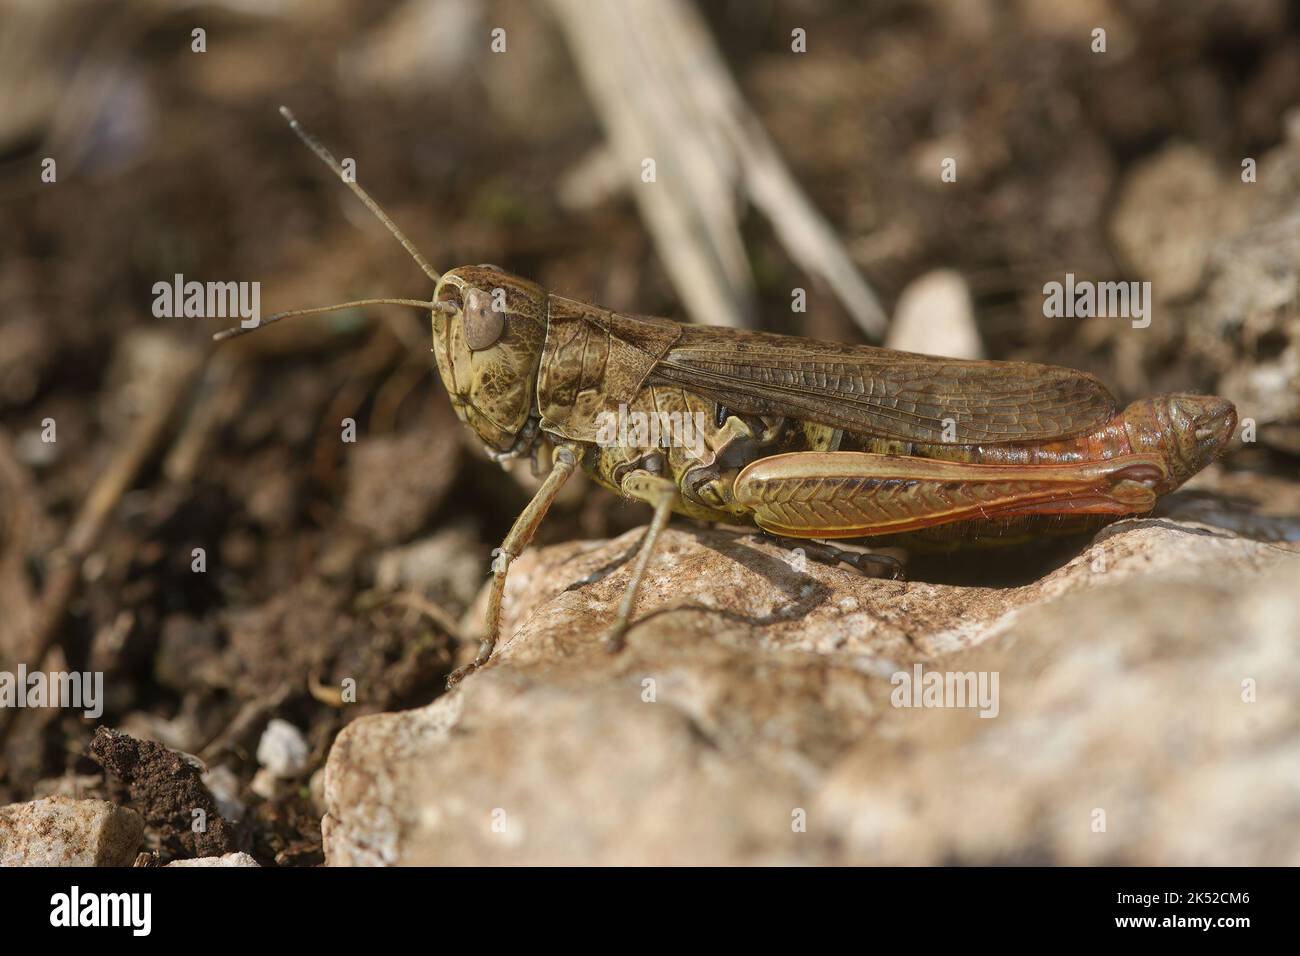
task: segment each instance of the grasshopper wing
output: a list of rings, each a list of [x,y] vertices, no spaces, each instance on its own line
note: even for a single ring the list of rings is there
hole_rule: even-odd
[[[957,360],[864,346],[841,345],[767,333],[687,326],[673,346],[655,365],[648,382],[680,385],[743,413],[780,415],[813,421],[853,432],[922,443],[943,443],[946,420],[953,421],[956,444],[999,443],[1051,440],[1089,432],[1116,414],[1115,399],[1093,375],[1065,368],[1030,363]]]

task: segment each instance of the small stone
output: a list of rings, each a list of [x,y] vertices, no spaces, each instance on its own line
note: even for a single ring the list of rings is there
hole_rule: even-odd
[[[286,783],[267,768],[263,767],[258,769],[249,785],[249,790],[257,796],[266,801],[272,801],[283,795],[286,789]]]
[[[52,796],[29,802],[13,804],[0,809],[0,866],[128,866],[133,862],[143,836],[143,821],[137,812],[103,800],[75,799],[63,796]]]
[[[251,856],[243,852],[232,852],[220,856],[216,856],[178,860],[168,863],[165,868],[172,867],[258,867],[259,865]]]
[[[1196,146],[1174,144],[1136,165],[1122,183],[1112,223],[1115,244],[1127,264],[1145,280],[1150,280],[1153,298],[1164,303],[1188,297],[1200,285],[1214,243],[1224,231],[1224,192],[1211,156]]]
[[[919,277],[906,287],[899,298],[885,344],[887,348],[931,355],[964,359],[979,359],[984,357],[983,350],[968,286],[961,274],[953,270],[934,270]]]
[[[257,757],[259,763],[279,779],[294,779],[306,770],[310,754],[310,747],[300,731],[292,723],[274,717],[268,724],[258,744]]]
[[[468,524],[457,524],[442,529],[431,536],[408,545],[385,550],[376,561],[375,584],[380,591],[412,590],[430,594],[455,606],[464,607],[471,603],[482,583],[484,563],[487,557],[487,549]],[[474,561],[471,556],[484,559]]]
[[[239,779],[229,767],[223,765],[212,768],[203,774],[202,780],[216,802],[221,815],[225,820],[236,821],[242,819],[246,807],[239,798],[241,786]]]
[[[32,468],[40,468],[50,466],[57,460],[60,449],[56,442],[44,440],[41,430],[29,429],[19,433],[14,443],[14,452],[20,461]]]

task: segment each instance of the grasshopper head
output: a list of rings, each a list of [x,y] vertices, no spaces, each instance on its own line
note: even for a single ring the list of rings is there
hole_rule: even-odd
[[[506,452],[515,447],[522,430],[535,409],[536,382],[545,335],[545,292],[536,284],[487,265],[459,267],[444,273],[438,282],[433,299],[444,306],[432,311],[433,348],[440,374],[458,417],[472,428],[491,451]]]
[[[515,454],[531,444],[535,431],[528,426],[535,406],[536,382],[545,338],[547,294],[535,284],[488,265],[461,267],[440,275],[371,196],[344,169],[325,146],[303,128],[286,107],[279,110],[306,146],[341,179],[402,245],[428,278],[435,282],[434,301],[393,298],[369,299],[277,313],[259,324],[264,325],[297,315],[315,314],[369,304],[397,304],[432,309],[433,346],[439,370],[459,419],[470,425],[491,451]],[[216,334],[218,341],[253,330],[242,325]]]

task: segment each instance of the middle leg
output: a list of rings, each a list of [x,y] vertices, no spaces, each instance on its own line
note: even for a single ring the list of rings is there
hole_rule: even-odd
[[[677,502],[679,493],[676,483],[670,479],[640,469],[630,473],[622,480],[621,489],[625,495],[651,504],[654,508],[652,520],[641,544],[631,577],[620,604],[614,626],[605,643],[611,653],[623,649],[637,594],[659,536],[671,516],[673,505]]]

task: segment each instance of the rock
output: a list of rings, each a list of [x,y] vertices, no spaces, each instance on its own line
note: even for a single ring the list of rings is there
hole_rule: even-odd
[[[1067,862],[1293,864],[1300,862],[1300,660],[1294,653],[1294,593],[1300,586],[1300,558],[1287,546],[1256,542],[1204,525],[1155,517],[1113,524],[1062,566],[1023,586],[997,588],[883,580],[809,562],[755,536],[671,526],[649,571],[625,652],[611,657],[600,645],[623,590],[640,530],[607,542],[570,543],[524,554],[511,572],[504,605],[506,641],[495,662],[423,709],[357,718],[339,735],[326,766],[325,851],[329,864],[806,864]],[[903,708],[895,700],[918,663],[927,672],[984,674],[993,716],[983,720],[975,709]]]
[[[325,767],[322,765],[313,772],[308,782],[308,793],[313,808],[322,816],[326,813],[325,786]]]
[[[952,270],[935,270],[921,276],[909,284],[900,295],[885,344],[887,348],[953,358],[978,359],[984,357],[968,285],[961,274]]]
[[[42,437],[42,429],[27,429],[18,433],[14,445],[14,453],[20,462],[32,468],[42,468],[50,466],[58,460],[59,450],[57,443]]]
[[[56,795],[79,799],[85,798],[88,793],[103,793],[104,777],[98,774],[76,774],[68,773],[56,778],[48,778],[38,781],[33,788],[33,797],[37,798]]]
[[[189,859],[176,860],[166,864],[164,868],[179,867],[258,867],[259,865],[251,856],[243,852],[230,852],[222,855]]]
[[[276,775],[267,768],[263,767],[258,769],[249,785],[249,790],[264,801],[275,801],[285,794],[287,787],[286,781]]]
[[[1243,471],[1227,472],[1216,465],[1197,476],[1197,491],[1180,493],[1171,497],[1162,513],[1174,518],[1207,524],[1259,541],[1300,542],[1300,484],[1281,477]]]
[[[1210,156],[1196,146],[1172,145],[1136,165],[1122,183],[1111,227],[1115,243],[1125,262],[1151,284],[1152,297],[1161,303],[1184,299],[1199,287],[1214,242],[1225,232],[1232,208]]]
[[[12,804],[0,809],[0,866],[129,866],[134,860],[143,836],[143,821],[139,814],[106,801],[50,796],[32,802]]]
[[[378,543],[391,544],[407,538],[421,528],[449,490],[458,470],[459,443],[446,439],[458,425],[446,403],[435,403],[427,426],[399,433],[366,438],[354,444],[346,441],[348,484],[343,510],[349,523],[369,533]]]
[[[1295,595],[1300,573],[1295,561],[1257,577],[1146,580],[1140,577],[1033,608],[960,664],[963,670],[999,669],[1005,720],[980,720],[966,711],[901,711],[887,742],[876,736],[855,745],[829,774],[812,811],[825,833],[843,841],[846,854],[880,863],[1027,863],[1081,865],[1297,865],[1300,861],[1300,739],[1300,663],[1295,654]]]
[[[306,770],[310,757],[310,747],[300,731],[292,724],[280,718],[273,718],[269,722],[258,744],[257,757],[259,764],[281,779],[294,779]]]
[[[468,523],[460,523],[441,529],[429,537],[406,546],[385,550],[376,561],[375,586],[382,591],[412,590],[427,592],[458,607],[463,607],[471,602],[482,584],[489,549],[484,546]],[[483,561],[466,560],[467,555],[482,555]]]
[[[202,776],[202,781],[212,796],[223,819],[233,822],[243,819],[246,808],[240,797],[241,784],[234,771],[223,764],[209,769]]]
[[[1270,174],[1258,184],[1236,184],[1244,205],[1247,197],[1254,198],[1255,215],[1241,232],[1223,238],[1211,255],[1206,292],[1188,324],[1191,350],[1222,373],[1217,391],[1237,404],[1243,417],[1259,423],[1259,440],[1299,454],[1297,442],[1279,442],[1270,426],[1279,423],[1292,426],[1300,422],[1300,242],[1300,201],[1296,187],[1300,180],[1300,144],[1289,143],[1262,156],[1259,167]]]

